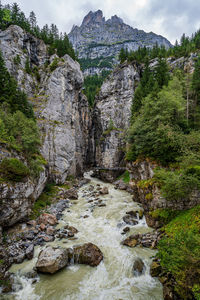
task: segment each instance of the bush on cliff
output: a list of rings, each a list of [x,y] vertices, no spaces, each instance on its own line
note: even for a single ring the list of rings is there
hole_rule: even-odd
[[[22,180],[22,179],[26,177],[30,174],[29,169],[23,162],[16,158],[4,158],[0,164],[0,171],[1,177],[5,180],[18,182]]]
[[[200,230],[200,205],[187,211],[180,212],[170,223],[166,225],[164,229],[166,234],[160,241],[158,247],[158,252],[157,256],[161,259],[161,266],[173,275],[178,285],[175,285],[175,289],[181,297],[181,299],[200,299],[200,238],[199,234]]]
[[[23,173],[25,170],[23,163],[20,165],[19,161],[13,161],[15,160],[8,161],[8,167],[4,172],[1,166],[0,172],[3,177],[9,180],[18,181],[25,176],[30,174],[36,176],[42,170],[43,160],[40,159],[39,152],[40,138],[32,107],[28,102],[26,94],[19,89],[15,80],[10,75],[6,68],[1,52],[0,53],[0,143],[9,150],[13,149],[25,158],[28,164],[31,169],[31,173],[27,172]],[[21,165],[22,171],[22,175],[19,171]],[[6,166],[5,161],[2,165]]]

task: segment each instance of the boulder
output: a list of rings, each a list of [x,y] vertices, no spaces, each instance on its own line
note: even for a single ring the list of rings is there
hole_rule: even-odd
[[[67,225],[63,228],[66,229],[75,234],[79,232],[78,231],[75,227]]]
[[[122,244],[132,248],[136,246],[137,244],[138,246],[138,242],[139,236],[137,233],[136,235],[132,235],[130,236],[122,242]]]
[[[38,224],[42,224],[46,225],[48,224],[53,226],[57,224],[58,222],[56,216],[51,214],[45,213],[43,213],[38,219]]]
[[[109,193],[108,189],[105,185],[99,192],[101,193],[99,194],[105,195]]]
[[[146,268],[143,261],[139,258],[137,258],[134,263],[133,266],[133,274],[135,277],[142,276],[140,275],[144,274]]]
[[[34,244],[30,244],[26,250],[25,254],[27,259],[29,260],[33,258],[34,254]]]
[[[123,230],[124,233],[128,232],[129,230],[130,232],[130,227],[125,227]]]
[[[46,232],[47,235],[54,235],[55,234],[55,230],[52,226],[48,226],[50,227],[47,227]]]
[[[79,246],[75,246],[73,249],[72,253],[69,254],[70,258],[73,258],[75,263],[84,264],[88,265],[93,267],[99,265],[99,264],[103,259],[103,255],[100,249],[95,245],[91,243],[87,243]]]
[[[38,260],[36,264],[36,268],[38,272],[47,273],[53,274],[54,273],[58,271],[68,265],[68,250],[63,248],[61,248],[47,247],[47,248],[41,251],[39,255]]]
[[[135,220],[134,216],[130,215],[127,215],[123,217],[123,220],[125,223],[130,225],[133,226],[138,224],[138,222],[139,221]]]
[[[71,189],[65,191],[64,195],[66,199],[67,198],[73,200],[77,200],[78,198],[78,194],[76,189],[75,188],[71,188]]]
[[[126,214],[132,216],[132,217],[137,219],[137,211],[129,211],[127,212],[126,213]]]

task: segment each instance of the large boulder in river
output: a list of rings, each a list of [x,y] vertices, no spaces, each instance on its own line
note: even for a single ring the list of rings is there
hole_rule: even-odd
[[[140,275],[144,274],[146,268],[143,261],[141,260],[143,259],[137,258],[134,263],[133,266],[133,274],[135,277],[142,276]]]
[[[74,247],[72,252],[68,255],[72,258],[73,258],[75,263],[84,264],[86,264],[93,267],[99,265],[99,264],[103,259],[103,255],[100,249],[95,245],[91,243],[87,243],[82,245]]]
[[[58,271],[68,265],[68,249],[59,248],[47,247],[47,248],[41,251],[39,255],[38,260],[36,264],[37,271],[40,272],[44,273],[48,273],[52,274]]]
[[[109,193],[109,191],[107,187],[105,185],[99,192],[101,193],[99,194],[105,195]]]

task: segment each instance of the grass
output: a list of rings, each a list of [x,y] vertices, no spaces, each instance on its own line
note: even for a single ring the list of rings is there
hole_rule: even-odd
[[[43,192],[34,204],[33,208],[32,209],[31,219],[34,219],[38,217],[42,212],[43,211],[47,208],[47,206],[51,205],[52,201],[54,198],[58,190],[58,187],[54,184],[51,183],[47,184]]]
[[[127,169],[122,175],[118,177],[118,180],[122,179],[124,183],[128,184],[130,181],[130,174]]]
[[[186,211],[182,211],[165,226],[164,229],[166,235],[159,241],[158,248],[158,252],[157,256],[160,258],[163,269],[170,272],[176,280],[177,284],[175,287],[175,289],[182,298],[180,299],[195,299],[200,300],[200,228],[200,205],[196,206],[196,207]],[[163,212],[165,219],[169,218],[169,213]]]

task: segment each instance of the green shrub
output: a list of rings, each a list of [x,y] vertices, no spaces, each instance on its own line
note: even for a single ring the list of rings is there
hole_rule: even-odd
[[[59,60],[56,56],[50,66],[50,71],[53,72],[58,66]]]
[[[161,259],[161,265],[165,270],[171,272],[175,279],[177,283],[174,287],[182,298],[180,299],[199,299],[200,275],[200,238],[199,234],[200,230],[200,205],[187,211],[180,212],[169,224],[165,226],[165,231],[166,235],[159,241],[158,248],[158,252],[157,256]],[[191,297],[191,293],[193,293],[193,298]]]
[[[13,60],[13,61],[15,65],[19,65],[21,62],[20,56],[18,55],[16,55]]]
[[[30,65],[29,58],[27,58],[25,64],[25,69],[26,73],[31,74],[32,71]]]
[[[37,217],[41,214],[41,212],[47,208],[52,202],[52,201],[56,194],[58,190],[57,186],[55,184],[49,183],[45,186],[45,188],[43,192],[34,204],[33,208],[32,209],[32,213],[31,218],[35,219]]]
[[[129,183],[130,181],[130,174],[128,170],[127,170],[117,179],[121,179],[125,182],[123,183]]]
[[[30,173],[29,168],[26,166],[25,166],[23,162],[16,158],[4,158],[0,164],[0,173],[2,177],[6,180],[15,181],[13,182],[18,182],[27,177]]]
[[[155,210],[150,212],[150,215],[155,219],[159,220],[164,225],[168,224],[168,223],[176,217],[180,212],[180,211],[173,210],[169,209],[157,209]]]
[[[200,188],[199,171],[199,166],[195,166],[197,167],[193,167],[183,170],[184,169],[178,170],[173,170],[159,169],[155,170],[155,173],[154,178],[158,184],[161,189],[161,193],[163,197],[170,201],[173,200],[178,201],[178,200],[187,198],[190,194],[195,188],[198,189]]]

